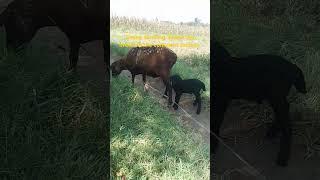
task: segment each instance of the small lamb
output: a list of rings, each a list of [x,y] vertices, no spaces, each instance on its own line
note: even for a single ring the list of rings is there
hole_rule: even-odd
[[[201,108],[201,98],[200,93],[201,89],[204,91],[206,91],[204,83],[197,79],[188,79],[182,80],[182,78],[178,75],[174,75],[170,77],[170,81],[174,90],[176,94],[175,99],[175,103],[173,106],[173,107],[176,111],[178,109],[178,105],[180,98],[183,93],[194,94],[196,98],[193,104],[195,107],[198,103],[198,105],[196,113],[199,114],[200,114]]]

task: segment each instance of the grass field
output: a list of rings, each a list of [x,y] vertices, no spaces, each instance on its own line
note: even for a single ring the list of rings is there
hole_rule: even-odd
[[[32,48],[28,49],[25,55],[20,57],[5,50],[2,43],[0,50],[0,125],[0,179],[72,179],[76,178],[85,179],[100,179],[108,175],[108,164],[109,158],[107,154],[108,143],[107,138],[107,122],[104,114],[99,106],[100,103],[91,95],[89,88],[80,84],[78,77],[71,74],[66,73],[63,67],[63,60],[55,56],[49,56],[46,47],[33,44]]]
[[[318,148],[320,135],[319,131],[320,127],[320,120],[319,116],[320,108],[320,61],[319,24],[315,23],[318,17],[309,12],[317,4],[311,5],[317,1],[309,1],[305,3],[303,1],[295,0],[290,5],[289,1],[275,1],[271,3],[265,2],[261,4],[257,4],[255,0],[248,1],[215,1],[215,5],[212,9],[213,15],[211,34],[223,44],[230,52],[234,56],[243,56],[251,54],[267,53],[280,55],[295,63],[303,70],[306,79],[308,94],[304,96],[297,94],[295,90],[290,93],[291,111],[297,110],[301,112],[302,118],[295,118],[294,125],[295,134],[301,136],[307,148],[308,153],[315,154]],[[300,12],[296,12],[295,9],[300,9]],[[281,14],[279,9],[281,7]]]
[[[124,77],[119,77],[111,83],[111,172],[113,176],[120,176],[125,175],[127,179],[186,179],[209,179],[209,147],[203,144],[203,141],[200,136],[196,136],[183,128],[170,114],[161,107],[157,101],[148,95],[144,94],[141,88],[137,89],[132,87],[129,80]]]
[[[130,80],[123,77],[112,78],[111,89],[111,156],[112,176],[120,176],[124,175],[129,179],[209,179],[209,146],[204,143],[200,136],[183,127],[177,121],[172,115],[159,105],[158,101],[146,94],[140,89],[132,88]],[[210,46],[209,26],[192,26],[150,21],[146,21],[138,19],[130,19],[122,17],[111,17],[111,52],[113,56],[125,56],[130,47],[121,47],[121,43],[130,43],[127,37],[134,36],[150,36],[155,35],[166,37],[178,35],[183,36],[193,36],[194,40],[181,40],[185,42],[199,43],[199,48],[175,47],[169,47],[178,54],[178,59],[172,70],[172,74],[178,73],[184,78],[197,78],[201,80],[205,83],[207,90],[203,95],[204,102],[204,106],[209,106],[210,88],[210,75],[209,71],[210,65],[209,54]],[[134,42],[161,44],[165,42],[171,42],[167,40],[151,39],[140,39]]]

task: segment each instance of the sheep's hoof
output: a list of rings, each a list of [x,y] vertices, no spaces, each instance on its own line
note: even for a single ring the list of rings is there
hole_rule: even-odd
[[[178,108],[178,107],[175,103],[173,106],[174,110],[177,110]]]
[[[144,86],[144,92],[147,92],[148,90],[148,85],[146,83]]]
[[[76,67],[74,66],[70,66],[67,68],[67,72],[76,72]]]
[[[198,111],[195,113],[199,115],[200,113],[200,111]]]

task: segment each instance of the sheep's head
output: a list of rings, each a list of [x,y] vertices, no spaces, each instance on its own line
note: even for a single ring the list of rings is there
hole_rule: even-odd
[[[120,74],[123,69],[122,66],[122,59],[119,60],[114,62],[111,64],[111,66],[112,76],[116,76]]]

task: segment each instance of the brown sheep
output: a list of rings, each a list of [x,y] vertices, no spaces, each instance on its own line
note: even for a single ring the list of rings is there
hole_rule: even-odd
[[[171,69],[176,62],[177,56],[173,51],[165,47],[157,46],[153,46],[149,47],[137,47],[130,49],[126,57],[122,58],[119,60],[111,64],[112,76],[116,76],[120,74],[122,70],[127,70],[131,72],[132,78],[132,84],[134,84],[135,75],[142,74],[143,80],[144,86],[146,82],[146,75],[153,77],[160,77],[165,85],[166,86],[165,95],[167,95],[167,91],[169,91],[169,95],[168,106],[172,104],[172,87],[169,81],[170,73]]]

